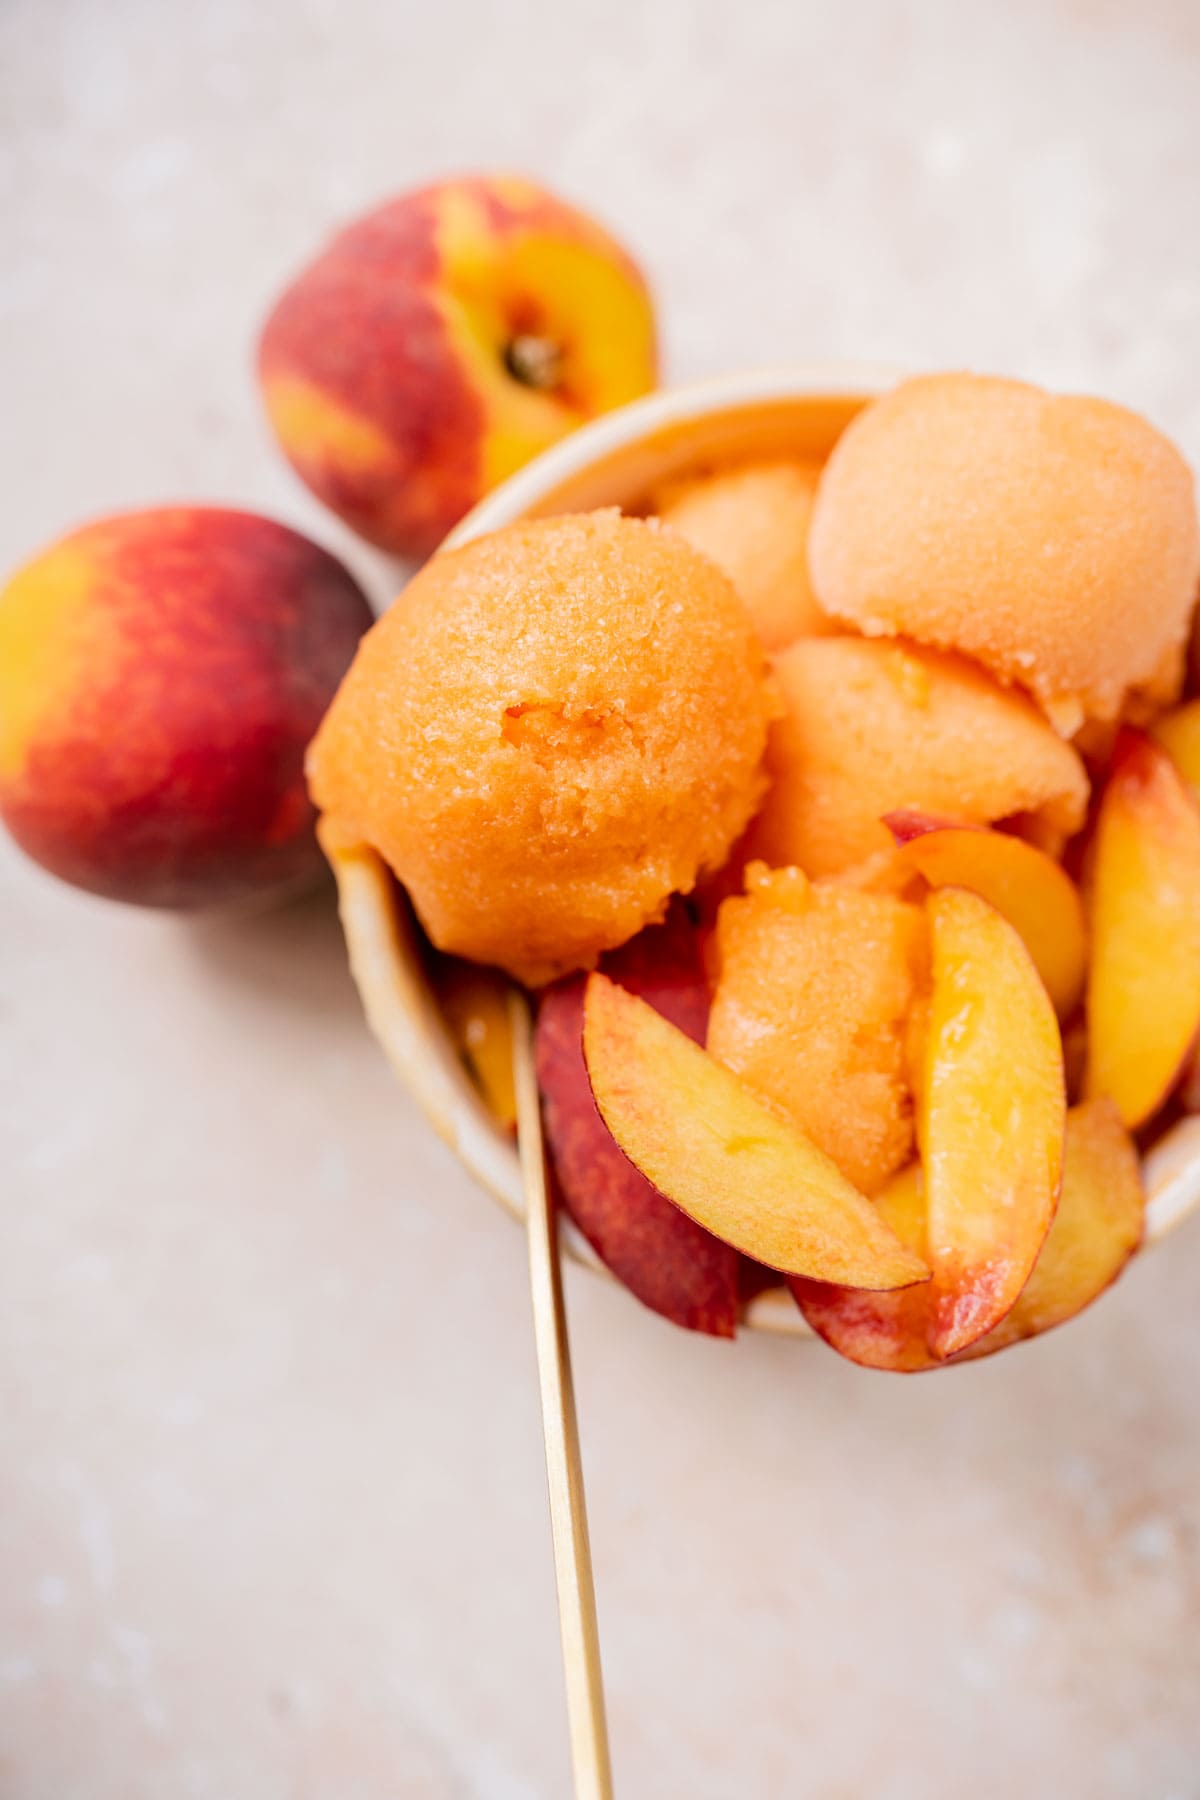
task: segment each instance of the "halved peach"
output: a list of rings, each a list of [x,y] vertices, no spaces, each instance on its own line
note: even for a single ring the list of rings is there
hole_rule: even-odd
[[[1055,1217],[1029,1280],[1004,1320],[954,1361],[975,1360],[1051,1329],[1079,1313],[1112,1284],[1142,1240],[1144,1201],[1137,1152],[1110,1099],[1088,1101],[1067,1113],[1062,1188]],[[927,1336],[936,1294],[932,1281],[894,1293],[862,1293],[792,1278],[788,1283],[809,1326],[836,1350],[861,1366],[908,1373],[944,1365],[929,1350]],[[920,1165],[915,1162],[895,1177],[880,1194],[876,1204],[895,1234],[916,1254],[927,1254],[926,1206]]]
[[[932,888],[953,886],[969,890],[987,901],[1015,928],[1025,943],[1061,1019],[1072,1014],[1082,995],[1086,974],[1086,933],[1083,906],[1074,884],[1058,863],[1033,844],[1003,832],[910,811],[896,811],[883,818],[898,845],[897,864],[920,873]]]
[[[1043,1249],[1023,1290],[1004,1319],[965,1353],[965,1358],[979,1358],[1051,1329],[1079,1313],[1113,1283],[1142,1241],[1145,1201],[1136,1146],[1122,1124],[1115,1104],[1107,1097],[1086,1101],[1067,1114],[1062,1185],[1058,1206]]]
[[[585,998],[584,1052],[598,1110],[619,1146],[653,1185],[693,1220],[755,1260],[780,1271],[868,1289],[891,1289],[924,1279],[930,1273],[922,1259],[903,1246],[872,1205],[795,1125],[769,1108],[733,1074],[642,1001],[599,973],[589,976]]]
[[[1151,728],[1151,735],[1166,751],[1191,788],[1196,798],[1200,801],[1200,697],[1187,702],[1160,716]]]
[[[1127,1127],[1134,1130],[1155,1112],[1175,1085],[1200,1027],[1200,808],[1168,752],[1144,734],[1125,727],[1120,734],[1098,815],[1093,846],[1090,900],[1092,950],[1087,992],[1089,1051],[1086,1088],[1088,1095],[1111,1094]]]
[[[929,1335],[929,1348],[939,1358],[955,1355],[992,1329],[1011,1307],[1029,1275],[1052,1220],[1061,1180],[1065,1110],[1062,1044],[1053,1006],[1019,934],[992,905],[964,889],[947,887],[931,893],[927,907],[931,931],[932,985],[917,1124],[928,1199],[929,1257],[935,1288]]]

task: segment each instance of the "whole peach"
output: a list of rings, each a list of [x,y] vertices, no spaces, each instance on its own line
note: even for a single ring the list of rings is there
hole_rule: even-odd
[[[217,508],[169,507],[109,517],[73,532],[21,569],[0,594],[0,813],[17,843],[43,867],[81,888],[130,903],[180,908],[218,906],[302,884],[322,867],[302,770],[304,752],[372,614],[358,585],[334,558],[300,535],[265,518]]]
[[[284,452],[311,490],[366,539],[398,555],[425,556],[484,493],[576,426],[651,389],[656,371],[653,311],[643,278],[621,247],[593,220],[525,179],[496,175],[445,181],[399,197],[344,228],[284,291],[267,320],[260,343],[259,372],[267,413]]]

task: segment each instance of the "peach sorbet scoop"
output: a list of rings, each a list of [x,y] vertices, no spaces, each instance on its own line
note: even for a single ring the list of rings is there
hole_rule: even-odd
[[[820,479],[808,550],[814,591],[824,611],[869,635],[905,636],[920,643],[965,652],[1001,679],[1027,688],[1067,736],[1086,718],[1115,719],[1131,689],[1169,703],[1182,678],[1188,624],[1200,575],[1200,534],[1192,473],[1175,446],[1140,416],[1103,400],[1052,394],[1016,380],[947,373],[908,380],[864,410],[840,439]]]
[[[373,846],[402,881],[437,947],[501,967],[532,986],[585,966],[663,914],[671,892],[691,890],[699,874],[720,865],[763,795],[762,763],[771,703],[762,648],[729,579],[674,532],[609,511],[520,524],[433,559],[366,637],[310,751],[307,771],[328,844]]]

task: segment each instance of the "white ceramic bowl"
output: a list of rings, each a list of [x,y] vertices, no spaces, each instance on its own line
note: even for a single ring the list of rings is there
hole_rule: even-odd
[[[892,372],[860,366],[824,365],[735,376],[649,396],[585,427],[539,457],[484,500],[453,532],[444,547],[455,547],[520,519],[612,505],[632,507],[660,480],[709,463],[743,456],[785,453],[822,461],[854,413],[895,378]],[[524,1214],[516,1145],[489,1113],[467,1074],[425,971],[420,938],[408,906],[376,853],[366,848],[331,851],[351,967],[370,1025],[394,1067],[433,1125],[476,1179],[519,1220]],[[1200,1116],[1177,1124],[1146,1157],[1147,1245],[1157,1242],[1200,1203],[1200,1122]],[[787,1292],[776,1288],[757,1297],[746,1310],[745,1325],[800,1337],[811,1335]],[[568,1224],[565,1241],[569,1254],[600,1273],[608,1274],[583,1237]]]

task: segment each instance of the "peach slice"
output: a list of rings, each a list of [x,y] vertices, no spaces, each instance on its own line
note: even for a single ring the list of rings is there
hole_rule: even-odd
[[[1194,795],[1200,802],[1200,699],[1193,699],[1158,718],[1151,730],[1151,735],[1166,751],[1191,788]]]
[[[1062,1190],[1054,1220],[1030,1278],[1006,1318],[954,1361],[974,1360],[1049,1330],[1078,1314],[1114,1282],[1141,1241],[1145,1203],[1136,1150],[1110,1099],[1086,1102],[1067,1113]],[[861,1366],[909,1373],[943,1365],[929,1351],[927,1335],[936,1294],[932,1281],[891,1294],[865,1293],[794,1279],[788,1283],[809,1326],[833,1348]],[[926,1211],[921,1169],[915,1162],[895,1176],[878,1197],[877,1206],[896,1235],[916,1254],[926,1254]]]
[[[1142,1241],[1145,1201],[1136,1147],[1122,1124],[1115,1103],[1104,1097],[1084,1102],[1067,1114],[1062,1186],[1058,1206],[1044,1246],[1024,1289],[1005,1318],[966,1352],[966,1359],[985,1356],[1051,1329],[1079,1313],[1114,1282]]]
[[[892,1292],[866,1292],[791,1276],[787,1283],[807,1324],[819,1337],[846,1358],[864,1367],[909,1374],[941,1366],[928,1341],[935,1291],[931,1280]],[[892,1177],[876,1197],[875,1206],[886,1224],[910,1251],[925,1258],[927,1241],[925,1192],[921,1165],[915,1161]]]
[[[508,1130],[516,1129],[516,1110],[508,1004],[508,984],[490,968],[450,960],[436,978],[440,1004],[460,1053],[492,1115]]]
[[[1082,995],[1086,976],[1086,930],[1082,902],[1072,880],[1048,854],[1017,836],[909,811],[896,811],[883,818],[899,847],[897,863],[920,873],[933,888],[955,886],[969,890],[987,901],[1017,930],[1030,954],[1061,1019],[1071,1016]]]
[[[875,1208],[794,1125],[762,1103],[740,1080],[645,1003],[598,973],[588,978],[584,1017],[584,1052],[598,1110],[619,1146],[654,1186],[697,1223],[767,1267],[861,1288],[891,1290],[926,1278],[927,1264],[900,1243]]]
[[[984,1335],[1008,1312],[1028,1277],[1052,1220],[1061,1180],[1065,1110],[1062,1046],[1053,1006],[1018,932],[991,905],[963,888],[936,889],[928,899],[933,977],[917,1123],[928,1196],[929,1256],[935,1287],[928,1342],[935,1357],[953,1356]]]
[[[706,1232],[654,1188],[619,1148],[596,1109],[583,1052],[585,976],[572,976],[545,989],[538,999],[535,1057],[548,1153],[560,1196],[573,1220],[603,1261],[639,1301],[681,1327],[731,1339],[736,1333],[744,1265],[736,1250]],[[675,900],[662,924],[649,927],[604,959],[605,971],[697,1043],[704,1042],[710,1004],[696,933],[681,902]]]
[[[1125,1125],[1134,1130],[1154,1113],[1176,1083],[1200,1026],[1200,809],[1170,755],[1145,735],[1125,727],[1121,733],[1097,818],[1090,900],[1092,952],[1087,995],[1089,1046],[1086,1093],[1112,1095]]]

